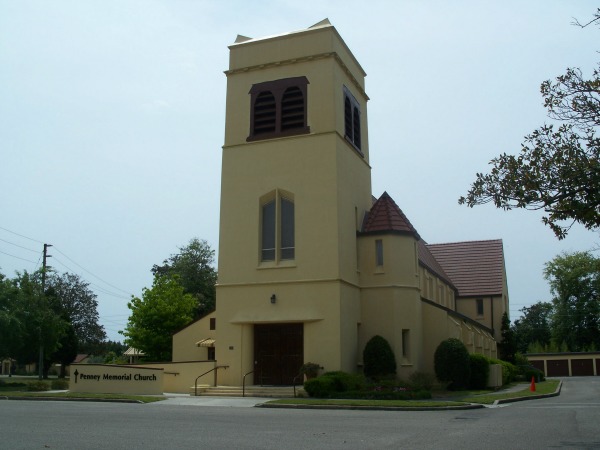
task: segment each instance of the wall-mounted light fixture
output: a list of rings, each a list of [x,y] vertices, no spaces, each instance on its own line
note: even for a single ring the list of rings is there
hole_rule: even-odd
[[[274,304],[276,303],[277,299],[275,294],[272,294],[272,296],[270,298],[271,303]]]

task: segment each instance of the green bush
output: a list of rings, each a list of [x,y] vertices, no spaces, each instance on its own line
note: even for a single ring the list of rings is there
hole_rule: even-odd
[[[41,381],[32,381],[27,384],[27,390],[30,391],[46,391],[50,390],[50,386],[47,382]]]
[[[468,351],[463,343],[458,339],[452,337],[441,342],[437,348],[434,355],[434,362],[435,374],[439,381],[448,383],[448,389],[453,390],[459,390],[467,387],[470,379],[470,361]]]
[[[409,381],[410,385],[413,389],[417,391],[422,390],[431,391],[435,383],[435,376],[432,374],[424,372],[417,372],[412,373],[409,377]]]
[[[65,390],[69,389],[69,381],[70,380],[62,378],[64,379],[58,379],[52,380],[51,385],[51,389],[54,390]]]
[[[410,391],[412,390],[364,390],[362,391],[351,391],[339,393],[339,395],[335,398],[346,399],[382,400],[410,400],[431,399],[431,392],[424,390]]]
[[[507,384],[516,380],[519,374],[519,369],[514,365],[508,362],[497,359],[489,359],[490,364],[500,364],[502,367],[502,372],[503,384]]]
[[[469,354],[470,362],[470,369],[471,373],[469,385],[469,389],[485,389],[488,383],[489,373],[489,362],[488,358],[483,355],[479,354]]]
[[[328,398],[339,397],[339,393],[344,392],[362,390],[365,386],[365,378],[361,375],[355,375],[340,371],[332,371],[315,378],[308,380],[304,383],[304,389],[311,397]]]
[[[545,380],[544,372],[532,366],[528,366],[526,367],[520,367],[521,372],[524,380],[527,381],[531,381],[532,378],[534,378],[536,382],[540,382]]]
[[[368,341],[363,352],[364,372],[365,376],[376,379],[388,376],[396,376],[396,362],[394,354],[387,340],[377,334]]]

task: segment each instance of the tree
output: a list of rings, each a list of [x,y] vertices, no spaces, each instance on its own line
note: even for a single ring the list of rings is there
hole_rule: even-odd
[[[172,334],[192,321],[196,300],[192,295],[186,293],[177,278],[166,275],[155,275],[152,288],[143,288],[142,298],[133,297],[128,306],[131,311],[126,330],[119,332],[125,336],[125,344],[136,348],[144,352],[146,360],[163,361],[171,360],[172,352]]]
[[[546,215],[541,220],[549,226],[559,239],[563,239],[575,222],[579,223],[588,229],[597,229],[600,225],[600,137],[596,136],[600,122],[600,63],[590,79],[586,79],[578,68],[569,68],[564,75],[557,77],[554,83],[548,80],[541,84],[541,93],[550,118],[561,122],[560,126],[545,125],[526,136],[519,155],[515,156],[504,153],[490,162],[493,167],[489,174],[477,173],[476,179],[465,197],[460,197],[459,203],[471,207],[492,202],[498,208],[509,210],[516,208],[545,211]],[[600,7],[590,23],[600,23]]]
[[[89,352],[96,348],[107,337],[103,327],[99,322],[97,295],[89,289],[89,284],[81,279],[78,275],[69,273],[59,274],[53,273],[48,277],[47,282],[48,287],[47,296],[56,298],[56,310],[73,328],[77,341],[78,348],[82,351]]]
[[[465,346],[459,339],[454,338],[450,338],[441,342],[434,353],[434,368],[436,376],[439,381],[448,383],[448,388],[452,390],[458,390],[468,386],[470,379],[470,360],[469,353]]]
[[[200,317],[205,315],[215,309],[215,286],[217,278],[217,274],[215,270],[212,266],[214,262],[214,252],[206,241],[194,238],[185,246],[179,248],[180,252],[176,254],[172,254],[169,258],[163,261],[163,265],[153,265],[152,272],[154,276],[161,275],[178,276],[179,282],[183,288],[185,293],[190,294],[196,299],[196,304],[195,317]]]
[[[514,322],[512,328],[515,336],[517,351],[521,353],[527,353],[532,346],[536,345],[542,347],[547,347],[551,342],[551,320],[553,309],[553,304],[546,302],[538,302],[528,307],[525,307],[520,310],[522,316]]]
[[[552,317],[552,339],[557,343],[565,342],[569,351],[583,351],[590,348],[600,348],[600,258],[596,258],[589,252],[562,253],[544,266],[544,276],[549,282],[554,310]]]
[[[371,338],[367,343],[363,352],[364,372],[365,376],[373,378],[378,378],[390,376],[395,376],[397,367],[394,353],[386,339],[378,335]]]
[[[19,293],[13,298],[12,307],[17,320],[21,323],[21,327],[18,344],[13,349],[13,357],[22,363],[28,363],[39,360],[40,351],[41,349],[45,360],[59,348],[59,341],[63,336],[67,324],[57,311],[52,298],[48,299],[42,291],[41,272],[39,271],[32,274],[26,272],[17,274],[17,277],[11,281]],[[47,377],[46,370],[43,377]]]
[[[510,326],[510,321],[507,312],[504,312],[502,316],[501,323],[501,341],[498,346],[499,354],[500,359],[514,364],[515,360],[515,355],[517,351],[515,335],[513,330]]]
[[[20,340],[23,329],[22,324],[16,313],[17,300],[20,293],[14,283],[7,279],[4,275],[0,273],[0,360],[14,356],[20,343]]]

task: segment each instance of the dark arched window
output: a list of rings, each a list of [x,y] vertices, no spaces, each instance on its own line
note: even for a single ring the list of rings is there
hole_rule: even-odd
[[[359,152],[362,156],[360,112],[360,106],[358,102],[345,85],[344,88],[344,129],[345,137]]]
[[[295,77],[254,84],[250,91],[252,108],[251,113],[250,136],[246,139],[249,141],[309,133],[310,129],[307,123],[307,89],[308,81],[306,77]]]

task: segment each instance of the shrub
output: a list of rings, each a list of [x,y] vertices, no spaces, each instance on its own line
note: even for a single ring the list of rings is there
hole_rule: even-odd
[[[368,341],[363,352],[364,372],[365,376],[372,378],[379,378],[389,376],[395,376],[396,372],[396,362],[394,354],[387,340],[377,334]]]
[[[489,362],[488,358],[483,355],[479,354],[469,354],[470,364],[470,369],[471,373],[469,387],[471,389],[485,389],[488,383],[489,373]]]
[[[431,391],[435,382],[435,378],[433,374],[422,372],[417,372],[412,373],[409,377],[409,381],[411,386],[414,390],[424,390]]]
[[[436,377],[441,381],[448,383],[448,389],[457,390],[468,386],[470,378],[470,363],[468,351],[463,343],[454,337],[441,342],[437,348],[434,355],[434,364]]]
[[[51,385],[51,389],[54,390],[65,390],[69,389],[69,381],[70,380],[62,378],[64,379],[58,379],[52,380]]]
[[[46,391],[50,390],[50,387],[48,383],[43,381],[32,381],[27,384],[27,390],[30,391]]]
[[[304,389],[311,397],[326,398],[338,397],[341,392],[364,390],[365,382],[363,375],[355,375],[340,371],[332,371],[324,374],[319,377],[308,380],[304,383]]]
[[[507,384],[515,380],[519,374],[519,369],[514,365],[508,362],[497,359],[489,359],[490,364],[499,364],[502,366],[502,370],[503,384]]]
[[[544,381],[545,377],[543,371],[540,370],[532,366],[529,366],[525,367],[520,367],[521,372],[524,380],[526,381],[530,381],[533,377],[534,378],[536,382]]]

